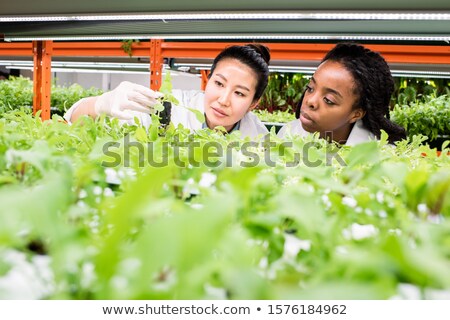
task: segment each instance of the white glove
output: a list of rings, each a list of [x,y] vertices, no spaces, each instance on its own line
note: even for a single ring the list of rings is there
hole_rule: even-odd
[[[164,95],[141,85],[135,84],[127,81],[123,81],[113,90],[103,94],[98,97],[95,103],[95,111],[97,115],[104,114],[120,119],[127,120],[133,119],[133,112],[129,111],[135,111],[150,114],[154,113],[154,109],[153,106],[159,102],[156,100]]]

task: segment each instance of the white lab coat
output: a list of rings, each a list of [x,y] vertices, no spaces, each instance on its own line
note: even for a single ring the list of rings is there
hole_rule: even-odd
[[[185,108],[180,106],[172,105],[171,114],[171,122],[177,127],[179,123],[192,131],[202,129],[203,123],[199,122],[194,113]],[[202,113],[204,112],[204,94],[202,91],[192,90],[173,90],[172,93],[182,106],[198,110]],[[247,137],[254,138],[261,134],[267,134],[268,130],[255,114],[248,112],[241,120],[239,130],[243,138]],[[151,123],[151,119],[149,115],[144,113],[133,111],[128,111],[138,118],[142,125],[148,128]],[[69,122],[73,112],[78,106],[81,100],[69,109],[64,116],[65,120]],[[134,119],[132,120],[119,120],[122,123],[134,124]]]
[[[345,144],[350,146],[372,140],[376,140],[375,135],[365,128],[363,124],[362,120],[357,120],[351,131],[349,136]],[[296,119],[284,125],[280,130],[277,135],[278,137],[283,138],[289,133],[292,135],[296,135],[305,136],[311,133],[304,130],[299,119]]]

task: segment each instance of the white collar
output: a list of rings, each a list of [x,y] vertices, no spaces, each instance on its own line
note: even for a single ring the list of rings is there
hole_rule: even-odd
[[[351,146],[371,140],[376,140],[376,139],[375,135],[365,128],[363,124],[362,120],[357,120],[352,129],[346,142],[346,145],[350,145]]]

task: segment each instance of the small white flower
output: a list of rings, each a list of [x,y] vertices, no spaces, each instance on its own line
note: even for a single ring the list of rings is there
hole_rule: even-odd
[[[417,210],[418,212],[423,214],[427,214],[428,212],[428,208],[426,204],[422,203],[420,203],[419,205],[418,203]]]
[[[396,300],[400,299],[405,300],[421,300],[421,294],[420,290],[417,286],[410,284],[404,283],[402,283],[398,285],[397,289],[398,293],[397,296],[393,297],[392,299]]]
[[[194,209],[199,210],[203,208],[204,206],[203,204],[197,203],[193,203],[189,205],[191,206],[190,207]]]
[[[388,216],[386,211],[385,210],[381,210],[378,212],[378,216],[381,218],[387,218],[387,216]]]
[[[114,196],[114,193],[111,188],[107,187],[106,187],[103,192],[103,195],[106,197],[110,197]]]
[[[311,242],[308,240],[302,240],[293,235],[287,234],[285,234],[285,239],[283,257],[286,259],[295,258],[297,255],[301,250],[308,251],[310,250],[311,246]]]
[[[78,198],[81,199],[85,198],[87,197],[87,193],[85,189],[81,189],[78,195]]]
[[[348,206],[352,208],[355,208],[357,205],[357,200],[352,197],[346,196],[342,198],[342,202],[343,204]]]
[[[209,300],[214,299],[222,300],[226,300],[227,298],[227,293],[226,289],[217,287],[213,287],[213,286],[209,284],[205,284],[204,286],[205,292],[207,296],[206,298]]]
[[[99,224],[99,222],[97,221],[93,221],[95,220],[89,222],[89,227],[93,229],[94,229],[98,228]]]
[[[430,288],[426,288],[425,291],[425,299],[430,300],[450,300],[450,290],[441,290]]]
[[[85,202],[81,200],[80,200],[75,204],[79,207],[82,208],[86,208],[87,206]]]
[[[105,171],[105,176],[106,174],[105,181],[110,184],[119,185],[121,184],[121,180],[117,172],[112,168],[106,168]]]
[[[24,253],[12,250],[0,252],[0,256],[2,260],[12,267],[5,275],[0,277],[0,299],[42,299],[51,295],[54,289],[54,279],[52,270],[50,267],[51,259],[47,256],[41,256],[37,255],[32,257],[31,261],[28,261]]]
[[[331,201],[330,201],[328,196],[327,194],[323,194],[321,198],[322,200],[322,201],[327,209],[331,207]]]
[[[357,223],[353,223],[350,228],[345,229],[343,230],[343,234],[344,238],[349,239],[360,240],[374,236],[378,234],[378,230],[372,225],[361,225]]]
[[[379,203],[383,203],[384,201],[384,193],[380,191],[379,190],[376,194],[376,198]]]
[[[93,191],[94,195],[98,195],[97,196],[102,194],[103,192],[102,188],[99,186],[95,186],[93,189]]]
[[[444,217],[440,214],[431,214],[427,216],[427,220],[432,223],[435,224],[439,224],[443,222],[444,221]]]
[[[119,178],[123,178],[136,176],[136,173],[134,169],[129,167],[123,167],[118,170],[118,174]]]
[[[394,234],[398,236],[399,236],[403,233],[402,232],[400,229],[396,228],[397,229],[389,229],[388,232],[390,234]]]
[[[368,216],[373,216],[373,213],[371,209],[367,208],[365,210],[365,214]]]
[[[203,174],[202,172],[201,178],[199,182],[199,186],[205,188],[207,188],[214,184],[217,179],[217,177],[215,174],[208,172],[204,172]]]
[[[200,194],[200,192],[196,185],[196,184],[193,178],[189,178],[183,188],[183,194],[187,194],[196,195]]]
[[[83,264],[81,272],[81,278],[80,283],[83,288],[89,288],[96,278],[96,276],[94,270],[95,270],[94,265],[90,262],[88,262]]]
[[[268,259],[265,255],[264,257],[262,257],[258,265],[260,269],[266,269],[269,265]]]

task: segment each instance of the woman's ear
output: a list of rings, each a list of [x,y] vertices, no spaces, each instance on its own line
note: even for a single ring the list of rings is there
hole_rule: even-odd
[[[366,112],[366,111],[361,108],[358,108],[354,110],[353,109],[351,117],[349,121],[350,123],[354,123],[358,120],[362,119],[365,116]]]
[[[260,99],[258,99],[258,100],[252,103],[248,109],[247,112],[249,112],[255,109],[258,105],[260,101]]]

